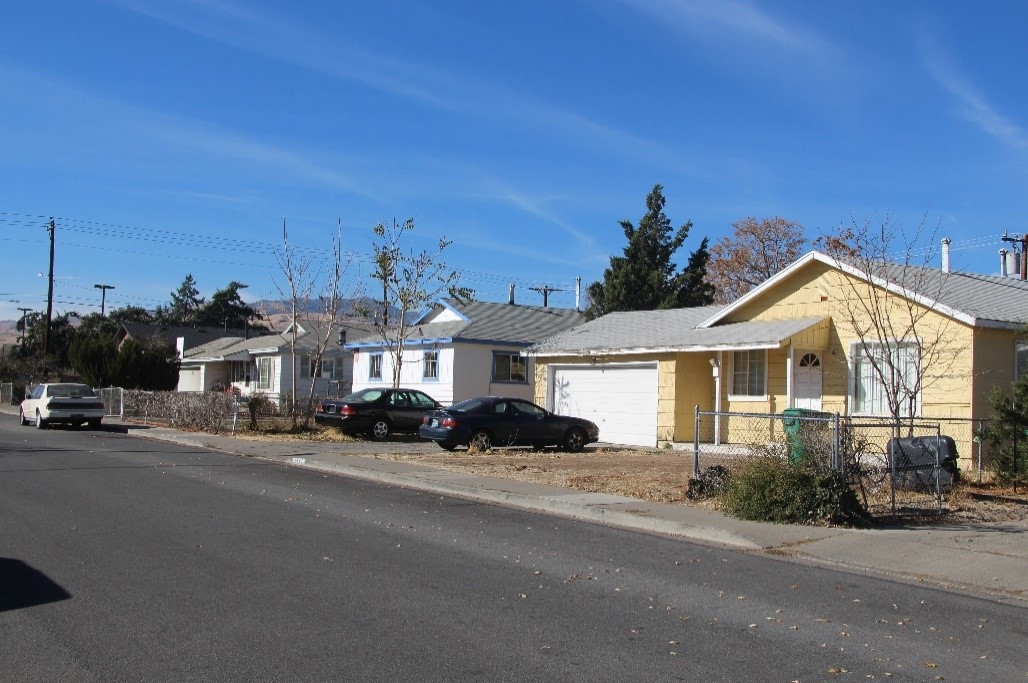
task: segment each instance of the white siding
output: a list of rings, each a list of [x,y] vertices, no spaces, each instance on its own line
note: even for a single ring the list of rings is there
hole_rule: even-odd
[[[454,401],[453,386],[454,352],[452,348],[444,347],[438,349],[439,359],[438,379],[424,379],[423,374],[423,359],[425,347],[417,346],[404,349],[400,380],[401,387],[421,390],[441,403],[448,404]],[[353,391],[379,386],[392,386],[393,360],[391,353],[382,351],[382,379],[368,379],[369,355],[376,352],[362,349],[355,353],[352,367]]]

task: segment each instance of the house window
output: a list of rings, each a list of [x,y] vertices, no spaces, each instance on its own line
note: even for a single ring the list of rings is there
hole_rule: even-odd
[[[732,390],[731,395],[739,397],[764,397],[766,393],[766,351],[762,349],[754,350],[733,352]]]
[[[862,344],[854,344],[852,348],[853,367],[852,402],[854,414],[879,415],[891,415],[888,398],[893,397],[898,404],[900,417],[909,417],[920,413],[920,376],[918,346],[913,343],[897,343],[866,342]]]
[[[1020,380],[1023,375],[1028,372],[1028,341],[1017,341],[1015,348],[1015,382]]]
[[[230,378],[233,383],[242,383],[249,386],[253,364],[248,362],[231,361],[230,364]]]
[[[369,361],[368,366],[368,378],[382,380],[382,363],[383,357],[381,352],[377,353],[370,353],[368,356]]]
[[[494,352],[493,377],[493,382],[527,383],[527,373],[526,360],[517,353],[499,352]]]
[[[423,379],[439,379],[439,354],[438,350],[429,350],[424,352],[423,357]]]
[[[274,370],[274,357],[262,357],[257,359],[258,378],[257,389],[260,390],[270,391],[272,388],[272,381]]]
[[[335,359],[322,359],[320,363],[320,373],[318,370],[318,363],[316,357],[304,356],[300,362],[300,378],[318,378],[335,379],[336,364]]]

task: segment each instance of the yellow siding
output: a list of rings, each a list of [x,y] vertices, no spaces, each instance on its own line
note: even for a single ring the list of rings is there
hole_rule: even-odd
[[[971,392],[973,397],[972,416],[978,418],[989,417],[991,412],[987,398],[994,388],[1010,396],[1015,374],[1015,345],[1018,335],[1012,330],[979,329],[974,332],[973,343],[973,352],[969,354],[969,362],[973,362],[974,372],[971,382]]]

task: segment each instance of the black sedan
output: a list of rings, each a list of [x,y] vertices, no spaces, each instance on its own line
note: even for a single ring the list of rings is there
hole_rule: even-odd
[[[394,432],[417,432],[424,415],[443,406],[424,392],[412,389],[392,388],[369,388],[348,395],[340,399],[321,401],[317,404],[314,417],[317,424],[334,426],[349,434],[366,433],[376,439],[386,439]]]
[[[486,451],[493,446],[531,446],[537,449],[553,445],[575,452],[581,451],[586,444],[598,441],[599,430],[596,424],[584,419],[555,414],[525,400],[499,397],[481,397],[466,400],[426,415],[418,432],[421,437],[437,442],[443,449],[452,450],[460,444]]]

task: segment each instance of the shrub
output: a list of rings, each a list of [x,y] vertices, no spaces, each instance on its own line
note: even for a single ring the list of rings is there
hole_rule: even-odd
[[[869,515],[841,473],[827,468],[792,462],[782,458],[757,456],[750,459],[730,477],[721,499],[721,505],[725,512],[746,520],[782,523],[813,524],[857,524],[867,522]]]
[[[993,412],[993,418],[979,434],[990,447],[990,455],[988,466],[998,483],[1004,486],[1022,484],[1028,481],[1028,373],[1026,373],[1012,386],[1013,396],[1008,397],[997,389],[993,390],[988,399]]]
[[[703,470],[698,477],[690,478],[685,496],[690,500],[699,500],[717,497],[723,494],[731,475],[730,469],[721,465],[713,465]]]

